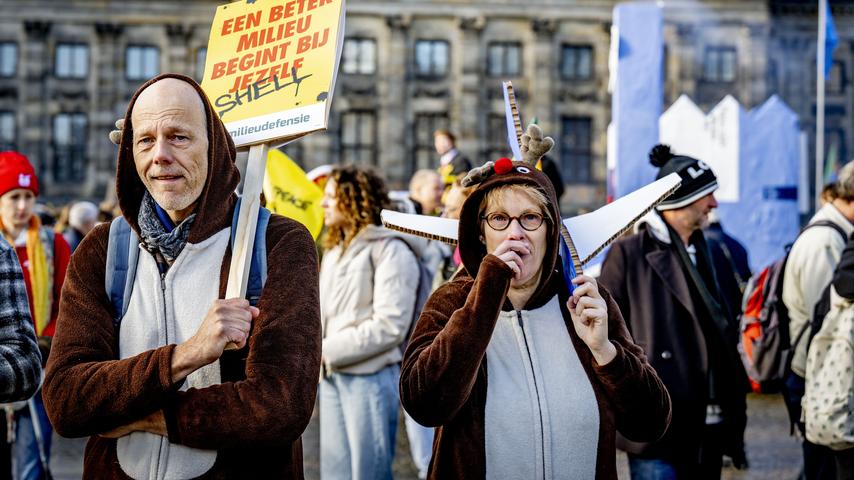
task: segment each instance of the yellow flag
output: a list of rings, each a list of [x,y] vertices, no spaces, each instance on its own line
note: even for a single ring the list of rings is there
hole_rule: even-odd
[[[275,213],[297,220],[307,228],[315,239],[319,236],[323,223],[323,211],[320,205],[323,194],[322,190],[313,182],[308,179],[304,171],[291,159],[284,153],[277,149],[271,149],[268,154],[263,187],[263,192],[266,199],[266,207]]]

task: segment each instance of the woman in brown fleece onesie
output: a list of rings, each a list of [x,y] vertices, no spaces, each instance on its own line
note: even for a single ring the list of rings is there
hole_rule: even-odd
[[[464,270],[430,297],[416,326],[404,356],[400,385],[401,399],[407,412],[421,424],[437,427],[429,478],[541,478],[616,478],[615,451],[616,430],[637,441],[650,441],[662,436],[670,420],[669,394],[639,348],[631,339],[615,302],[591,277],[579,276],[574,280],[575,290],[571,297],[558,265],[558,210],[554,189],[546,176],[523,162],[506,163],[500,173],[490,173],[463,205],[460,219],[459,242]]]

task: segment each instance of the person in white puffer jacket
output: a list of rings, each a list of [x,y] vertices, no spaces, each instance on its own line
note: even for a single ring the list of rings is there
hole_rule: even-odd
[[[400,348],[412,321],[419,280],[419,260],[423,243],[417,238],[395,232],[380,226],[380,212],[388,203],[388,195],[382,180],[370,171],[355,167],[335,168],[326,184],[323,202],[327,235],[320,273],[321,320],[323,331],[320,394],[320,413],[321,479],[346,478],[372,480],[391,479],[399,404],[398,382],[402,353]]]

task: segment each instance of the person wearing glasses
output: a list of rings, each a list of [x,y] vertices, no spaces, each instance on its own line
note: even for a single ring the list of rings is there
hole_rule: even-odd
[[[501,159],[492,170],[480,168],[462,183],[480,182],[462,205],[459,228],[459,244],[464,270],[433,293],[420,316],[403,359],[400,389],[403,406],[418,423],[437,428],[428,478],[505,479],[616,478],[615,431],[639,441],[653,441],[667,429],[670,415],[669,395],[639,347],[631,339],[619,311],[610,296],[593,278],[581,275],[573,279],[574,293],[570,295],[558,261],[560,218],[554,189],[547,176],[526,162]]]

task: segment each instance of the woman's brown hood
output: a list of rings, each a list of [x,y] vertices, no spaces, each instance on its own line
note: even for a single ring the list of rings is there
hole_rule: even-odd
[[[487,255],[485,246],[480,240],[481,233],[480,229],[479,207],[487,192],[502,185],[517,184],[533,186],[545,194],[552,218],[557,222],[561,219],[554,187],[545,174],[523,161],[513,161],[510,172],[498,174],[494,169],[483,182],[479,184],[463,204],[460,215],[458,241],[463,265],[471,277],[476,277],[482,260]],[[559,248],[559,231],[553,223],[549,223],[550,230],[547,240],[547,249],[543,261],[543,272],[538,286],[528,303],[529,306],[538,306],[556,293],[555,283],[563,283],[556,268]]]
[[[208,145],[208,172],[204,187],[200,195],[195,211],[197,215],[190,230],[188,242],[197,243],[209,237],[230,224],[232,210],[236,200],[235,190],[239,182],[240,174],[235,164],[236,148],[223,123],[214,112],[207,97],[199,85],[191,78],[183,75],[168,73],[157,76],[143,84],[135,93],[129,104],[125,115],[117,163],[116,185],[118,201],[124,217],[134,230],[139,234],[138,215],[142,199],[146,189],[137,172],[133,156],[133,127],[131,116],[135,103],[141,92],[156,82],[168,78],[181,80],[191,85],[198,92],[204,107],[207,123]]]

